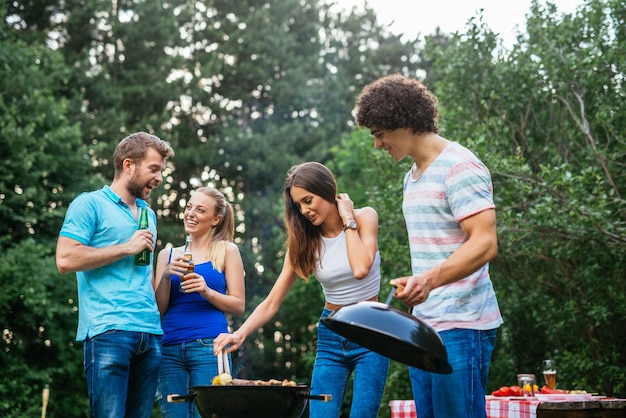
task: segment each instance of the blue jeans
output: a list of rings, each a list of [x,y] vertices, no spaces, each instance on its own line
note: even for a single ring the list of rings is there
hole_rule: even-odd
[[[147,333],[112,330],[84,340],[84,366],[92,418],[149,418],[153,409],[157,384],[159,367],[161,359],[161,336]]]
[[[453,370],[452,374],[437,374],[421,370],[413,367],[409,367],[409,372],[418,418],[424,418],[444,417],[449,418],[486,418],[485,394],[490,362],[496,337],[496,329],[483,331],[466,329],[453,329],[439,333],[446,347],[449,361]]]
[[[213,338],[204,338],[185,343],[162,346],[163,358],[159,375],[158,391],[157,395],[161,413],[164,418],[201,418],[193,401],[179,403],[167,402],[167,396],[172,394],[185,395],[190,394],[189,387],[196,386],[210,386],[213,378],[218,374],[217,359],[213,352]]]
[[[309,401],[310,418],[339,418],[346,387],[351,373],[354,372],[353,387],[353,395],[350,413],[350,418],[376,418],[384,390],[390,363],[389,359],[348,340],[331,330],[320,321],[318,327],[317,352],[312,377],[311,394],[332,394],[332,400],[328,402],[313,400]],[[332,312],[324,308],[321,317],[326,317]]]

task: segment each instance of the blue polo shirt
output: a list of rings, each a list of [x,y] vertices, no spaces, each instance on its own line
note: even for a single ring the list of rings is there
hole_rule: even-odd
[[[134,264],[134,256],[127,256],[112,263],[93,270],[76,272],[78,288],[79,316],[76,340],[81,341],[110,330],[119,330],[141,332],[162,335],[159,313],[151,281],[153,268],[152,263],[147,266],[138,266]],[[127,242],[137,228],[137,221],[130,209],[107,185],[99,190],[80,194],[69,206],[59,236],[68,237],[88,246],[100,248]],[[149,208],[149,227],[156,241],[156,216],[153,210]],[[137,198],[137,207],[147,207],[147,202]]]

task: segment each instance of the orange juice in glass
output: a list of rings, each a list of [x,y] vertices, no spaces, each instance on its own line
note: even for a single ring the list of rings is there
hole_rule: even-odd
[[[521,391],[521,395],[530,397],[534,396],[535,376],[534,374],[517,374],[518,384]]]

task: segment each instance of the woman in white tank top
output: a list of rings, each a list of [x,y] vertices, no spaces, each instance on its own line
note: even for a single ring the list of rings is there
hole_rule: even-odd
[[[293,166],[289,171],[284,186],[285,224],[287,231],[287,250],[282,270],[270,292],[239,329],[231,334],[222,334],[215,339],[214,346],[216,354],[228,346],[228,353],[238,349],[248,335],[264,325],[274,316],[298,277],[306,281],[313,274],[321,284],[326,298],[320,320],[344,304],[368,300],[377,300],[380,283],[380,260],[377,241],[378,229],[378,215],[372,207],[356,209],[347,194],[338,192],[334,175],[323,165],[315,161]],[[362,347],[340,336],[328,328],[320,321],[318,325],[317,353],[311,383],[311,394],[331,394],[333,399],[328,402],[311,401],[309,406],[310,418],[339,418],[350,374],[354,373],[353,394],[350,412],[351,418],[377,418],[389,368],[389,359]]]

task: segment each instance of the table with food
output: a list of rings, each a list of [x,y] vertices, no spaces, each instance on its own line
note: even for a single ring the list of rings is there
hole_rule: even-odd
[[[604,396],[582,390],[549,389],[546,385],[539,389],[535,384],[532,396],[522,396],[524,389],[514,384],[514,386],[504,386],[486,396],[486,410],[488,418],[626,418],[626,399],[621,399]],[[414,401],[410,400],[393,400],[389,403],[392,418],[417,418]]]

